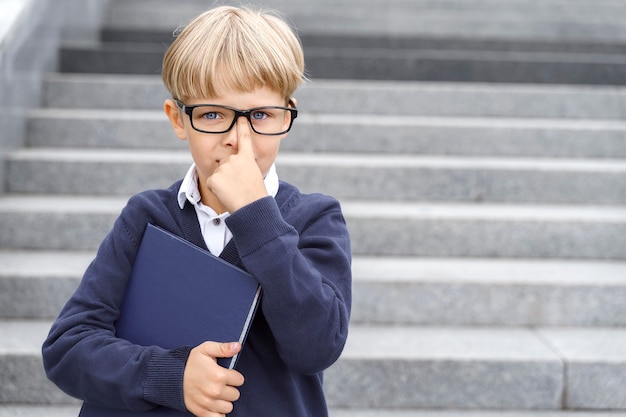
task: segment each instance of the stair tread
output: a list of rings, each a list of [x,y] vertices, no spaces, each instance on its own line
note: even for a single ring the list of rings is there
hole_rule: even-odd
[[[358,200],[341,201],[344,215],[363,218],[373,217],[378,218],[398,218],[498,220],[507,221],[534,220],[553,221],[622,222],[626,221],[626,206],[563,205],[499,204],[479,203],[437,203],[404,201],[392,202],[374,202]],[[89,196],[36,194],[28,195],[11,194],[0,197],[0,213],[17,210],[27,212],[79,212],[116,213],[125,205],[128,197],[110,196]]]
[[[438,410],[418,409],[414,410],[396,409],[340,409],[331,410],[330,417],[625,417],[626,413],[611,411],[576,411],[560,410],[558,411],[538,410]]]
[[[409,94],[415,92],[460,94],[467,93],[524,94],[558,97],[564,95],[574,95],[583,93],[600,97],[607,95],[625,98],[626,94],[626,86],[610,86],[551,84],[545,85],[509,83],[463,82],[402,81],[388,80],[317,79],[304,84],[301,88],[309,90],[323,89],[340,91],[346,89],[366,91],[372,94],[385,91],[400,94]],[[94,84],[106,84],[119,89],[132,85],[137,84],[143,87],[157,86],[164,89],[160,75],[136,74],[104,74],[82,73],[48,73],[44,79],[48,82],[55,82],[85,85]]]
[[[400,168],[409,167],[459,169],[488,169],[538,171],[593,171],[617,173],[626,173],[626,159],[541,158],[499,157],[474,156],[470,157],[452,156],[381,154],[335,153],[282,152],[277,159],[277,163],[301,166],[351,166],[366,165],[371,168],[388,167]],[[10,152],[8,158],[14,160],[41,160],[66,163],[103,162],[157,163],[171,163],[192,162],[188,150],[158,149],[104,149],[82,148],[25,148]]]
[[[13,355],[18,354],[27,355],[32,354],[37,355],[41,355],[41,346],[52,325],[52,321],[44,320],[0,320],[0,332],[3,336],[0,340],[0,353],[5,355],[9,354]]]
[[[544,286],[563,285],[626,286],[626,262],[610,261],[507,259],[471,258],[435,258],[354,256],[352,264],[353,278],[356,283],[378,282],[387,283],[409,283],[413,282],[442,284],[465,283],[487,285]],[[0,250],[0,277],[28,278],[33,277],[71,277],[80,278],[84,271],[95,255],[95,251]]]
[[[405,359],[452,360],[480,360],[579,361],[586,361],[620,363],[626,363],[626,329],[608,327],[602,328],[540,327],[535,328],[448,326],[430,326],[426,327],[414,326],[353,325],[343,355],[344,359],[370,359],[385,360],[390,359],[401,360]]]
[[[618,52],[568,51],[496,50],[472,50],[447,48],[443,49],[418,48],[407,45],[403,47],[389,48],[383,46],[369,47],[345,45],[333,46],[309,46],[304,47],[305,57],[309,61],[319,57],[335,57],[340,56],[344,59],[356,58],[371,60],[389,59],[394,60],[449,60],[509,62],[530,62],[534,64],[549,63],[583,63],[611,65],[623,65],[626,61]],[[162,56],[166,49],[162,43],[154,42],[139,42],[129,41],[123,42],[109,41],[94,45],[69,45],[64,47],[64,51],[82,52],[127,54],[131,56],[151,54]]]
[[[345,114],[354,113],[354,109],[379,115],[436,115],[553,118],[623,120],[626,97],[626,87],[589,85],[480,83],[456,82],[342,80],[317,79],[301,86],[295,94],[302,112]],[[44,103],[48,106],[80,109],[96,107],[118,109],[123,108],[159,110],[161,104],[169,95],[158,76],[126,74],[59,74],[51,74],[46,78]]]
[[[376,281],[390,283],[396,282],[465,283],[492,285],[591,285],[597,286],[608,285],[626,285],[626,262],[576,261],[518,259],[458,258],[418,258],[396,257],[354,257],[352,265],[353,274],[355,282],[369,282]]]
[[[615,130],[619,131],[626,130],[626,121],[611,119],[568,119],[549,117],[501,117],[446,115],[431,115],[409,114],[394,115],[382,114],[372,118],[371,114],[347,113],[339,115],[335,113],[307,112],[306,110],[298,115],[297,123],[333,125],[401,126],[412,127],[471,128],[512,129],[550,129],[567,131],[572,130],[586,130],[590,131]],[[130,112],[126,109],[101,109],[96,107],[90,108],[76,109],[60,107],[46,107],[30,110],[28,114],[30,119],[92,120],[135,121],[144,123],[168,121],[163,111],[155,107],[154,111],[150,109],[138,109]]]
[[[39,405],[13,404],[0,404],[0,417],[76,417],[80,410],[80,404],[70,405],[51,405],[53,404]]]
[[[499,410],[439,410],[417,409],[413,410],[399,409],[331,409],[329,411],[330,417],[625,417],[626,413],[607,411],[571,411],[521,410],[517,411]],[[0,406],[0,417],[77,417],[81,405],[40,405],[6,404]]]
[[[37,250],[25,251],[14,251],[0,250],[0,277],[30,278],[35,277],[45,277],[51,279],[58,277],[80,277],[95,255],[95,251],[41,251]]]
[[[422,360],[443,361],[447,360],[464,361],[547,361],[558,362],[562,361],[626,363],[626,328],[599,328],[544,327],[532,328],[451,326],[366,325],[353,324],[341,360]],[[52,322],[48,320],[0,320],[0,354],[40,354],[41,345],[49,330]]]

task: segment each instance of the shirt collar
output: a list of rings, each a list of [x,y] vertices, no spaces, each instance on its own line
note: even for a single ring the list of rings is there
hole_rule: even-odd
[[[193,163],[187,172],[180,186],[178,194],[178,203],[181,209],[184,208],[185,202],[188,201],[195,206],[200,202],[201,196],[198,187],[198,179],[195,162]],[[275,166],[273,163],[264,179],[265,186],[269,195],[275,197],[279,188],[279,181]]]

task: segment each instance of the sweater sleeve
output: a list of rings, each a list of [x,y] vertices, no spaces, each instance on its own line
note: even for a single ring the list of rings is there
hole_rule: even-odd
[[[226,220],[232,232],[244,267],[261,283],[264,291],[262,305],[263,312],[277,343],[277,349],[284,363],[295,371],[304,374],[314,374],[322,371],[334,363],[340,355],[346,342],[351,304],[351,255],[348,231],[338,202],[330,197],[318,195],[300,196],[301,201],[292,201],[282,214],[274,198],[266,197],[236,211]]]
[[[115,336],[115,325],[141,237],[145,228],[145,212],[142,216],[136,198],[131,200],[115,223],[112,230],[102,242],[95,258],[87,269],[79,286],[60,313],[43,345],[42,352],[47,376],[65,392],[84,401],[109,407],[136,410],[147,410],[162,405],[185,411],[182,390],[183,372],[191,347],[168,350],[154,346],[148,347],[134,345]]]

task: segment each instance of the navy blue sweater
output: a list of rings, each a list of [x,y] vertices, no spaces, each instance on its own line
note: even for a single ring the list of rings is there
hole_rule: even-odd
[[[226,221],[234,237],[219,256],[246,270],[258,280],[264,289],[262,302],[237,365],[245,380],[231,416],[277,417],[326,416],[327,410],[322,387],[322,372],[338,359],[346,341],[351,303],[351,255],[349,237],[339,203],[333,198],[318,194],[303,195],[291,185],[282,181],[276,198],[266,197],[236,211]],[[45,368],[49,378],[68,394],[98,405],[136,410],[148,410],[160,405],[185,411],[182,386],[184,368],[192,346],[183,346],[172,350],[134,345],[115,336],[115,324],[133,263],[146,225],[151,222],[206,249],[194,209],[189,203],[182,211],[176,202],[180,181],[165,190],[146,191],[132,197],[103,241],[94,260],[87,269],[79,286],[54,323],[42,349]]]

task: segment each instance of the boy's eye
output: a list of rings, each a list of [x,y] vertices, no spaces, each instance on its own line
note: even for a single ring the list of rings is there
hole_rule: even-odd
[[[218,113],[216,112],[206,112],[201,115],[202,118],[209,120],[217,120],[223,117]]]
[[[262,111],[255,111],[251,113],[251,118],[254,120],[263,120],[271,116],[266,112]]]

